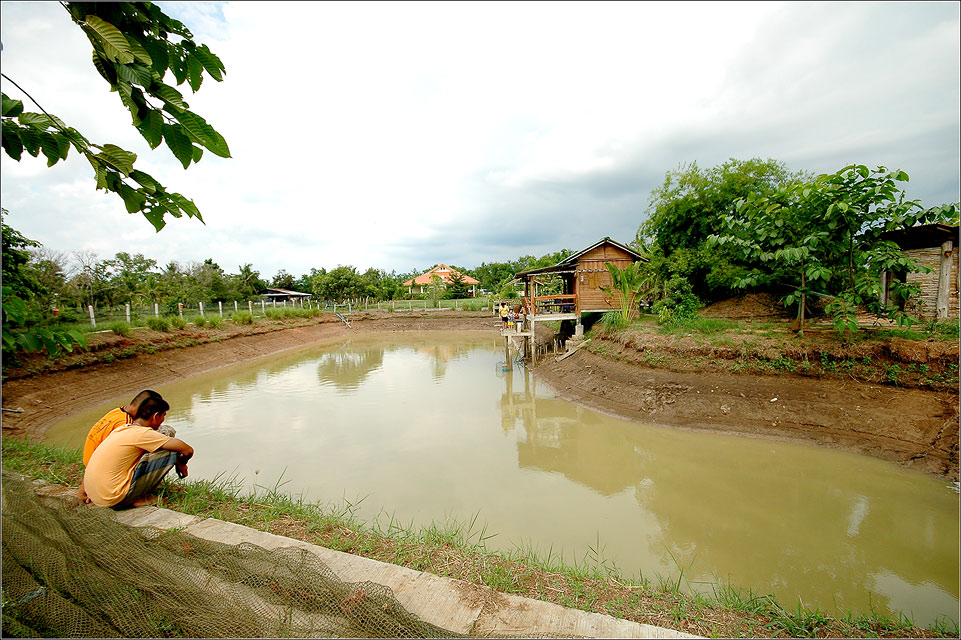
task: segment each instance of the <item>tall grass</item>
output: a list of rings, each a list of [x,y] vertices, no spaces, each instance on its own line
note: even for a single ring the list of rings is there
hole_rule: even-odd
[[[740,328],[736,321],[718,318],[696,316],[688,318],[671,318],[660,326],[659,330],[661,334],[676,335],[680,335],[694,333],[710,335]]]
[[[131,328],[129,324],[125,321],[115,321],[110,324],[108,328],[115,334],[121,336],[125,337],[129,337],[131,333]]]
[[[162,332],[168,332],[171,326],[169,317],[163,316],[161,317],[148,317],[146,321],[147,327],[155,331]]]

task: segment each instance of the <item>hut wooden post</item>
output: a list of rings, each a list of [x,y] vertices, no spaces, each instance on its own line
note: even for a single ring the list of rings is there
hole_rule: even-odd
[[[936,310],[936,319],[947,319],[949,312],[950,288],[951,281],[950,276],[952,264],[951,258],[953,247],[953,242],[950,239],[942,244],[939,277],[937,293]]]

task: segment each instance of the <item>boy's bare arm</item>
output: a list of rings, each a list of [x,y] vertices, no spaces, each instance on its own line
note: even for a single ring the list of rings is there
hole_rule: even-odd
[[[162,449],[174,451],[182,456],[184,463],[192,457],[194,453],[194,449],[190,445],[176,437],[170,437],[165,444],[160,447]]]

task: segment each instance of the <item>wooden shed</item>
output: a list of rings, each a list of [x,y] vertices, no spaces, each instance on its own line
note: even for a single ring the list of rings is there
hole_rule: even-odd
[[[942,224],[928,224],[885,233],[880,237],[893,241],[914,261],[931,269],[928,273],[896,273],[888,272],[882,273],[882,302],[890,302],[905,306],[908,311],[924,319],[936,319],[959,318],[959,291],[961,287],[958,250],[959,227]],[[919,298],[906,301],[892,299],[890,284],[895,279],[909,283],[920,284],[921,292]]]
[[[587,312],[604,312],[618,308],[608,295],[601,291],[601,287],[611,287],[611,277],[605,263],[611,263],[621,269],[646,258],[629,247],[605,237],[592,245],[575,253],[555,265],[526,271],[517,274],[517,278],[523,280],[525,287],[525,313],[530,314],[534,320],[576,319],[580,325],[580,315]],[[550,276],[558,277],[563,281],[562,293],[543,295],[538,289],[541,279]]]

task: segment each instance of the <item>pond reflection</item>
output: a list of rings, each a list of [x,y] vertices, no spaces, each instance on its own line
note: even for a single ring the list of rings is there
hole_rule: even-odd
[[[208,478],[233,473],[249,487],[277,487],[312,500],[353,502],[360,518],[389,517],[414,526],[452,518],[464,523],[476,515],[496,536],[487,544],[506,550],[527,546],[581,563],[600,542],[602,558],[629,575],[677,577],[680,568],[693,589],[723,579],[764,594],[774,592],[789,609],[798,599],[829,612],[903,610],[921,625],[945,614],[957,619],[959,554],[958,497],[943,481],[875,459],[806,446],[629,423],[561,400],[528,370],[502,371],[503,343],[495,333],[434,332],[366,336],[322,347],[315,346],[190,378],[158,389],[173,406],[167,419],[197,451],[190,476]],[[52,428],[49,438],[79,447],[89,426],[119,400]]]

